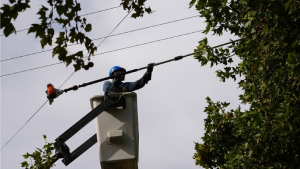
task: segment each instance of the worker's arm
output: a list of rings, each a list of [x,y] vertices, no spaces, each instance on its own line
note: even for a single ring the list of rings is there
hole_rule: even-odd
[[[127,83],[116,82],[115,86],[114,86],[118,91],[123,92],[131,92],[139,89],[143,87],[144,87],[145,83],[145,80],[142,78],[134,82],[125,82]],[[108,81],[106,81],[103,86],[103,88],[104,94],[110,87],[111,89],[112,83],[113,82]]]
[[[142,78],[134,82],[128,82],[124,83],[120,82],[115,82],[114,87],[121,92],[131,92],[139,89],[145,86],[151,79],[152,72],[153,70],[154,64],[149,64],[147,70]],[[104,92],[112,86],[112,82],[108,81],[106,81],[103,86],[103,90]]]
[[[108,81],[105,81],[103,85],[103,92],[105,93],[107,90],[108,89],[112,86],[112,82]]]
[[[147,84],[151,79],[153,68],[154,67],[154,63],[150,63],[152,64],[149,64],[147,70],[141,79],[140,79],[135,82],[128,82],[123,84],[125,87],[125,92],[133,92],[131,91],[137,90],[145,86],[145,84]]]
[[[134,82],[129,82],[123,83],[124,88],[125,86],[125,91],[123,92],[131,92],[139,89],[145,86],[146,82],[145,84],[146,81],[142,78]]]

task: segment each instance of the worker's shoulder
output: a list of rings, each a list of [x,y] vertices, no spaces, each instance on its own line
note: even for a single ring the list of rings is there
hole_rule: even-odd
[[[105,81],[104,84],[112,84],[112,81]]]
[[[110,81],[105,81],[103,85],[104,86],[108,86],[112,85],[112,82]]]

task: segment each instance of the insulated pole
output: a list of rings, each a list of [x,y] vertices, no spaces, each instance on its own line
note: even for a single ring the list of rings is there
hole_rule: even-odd
[[[74,86],[63,90],[63,92],[67,92],[71,90],[77,90],[79,88],[91,85],[97,83],[107,80],[115,78],[115,76],[109,76],[111,77],[107,77],[93,81],[86,83],[84,83],[80,85],[76,85]],[[156,66],[160,65],[174,61],[177,61],[189,56],[191,56],[200,52],[193,52],[195,53],[185,54],[187,55],[178,56],[168,60],[156,63],[153,65]],[[148,66],[147,66],[131,70],[124,73],[121,75],[124,75],[139,71],[145,69],[147,69]],[[236,40],[226,43],[212,47],[213,48],[217,48],[222,46],[227,45],[240,40],[239,38],[238,40]]]
[[[75,90],[75,91],[79,88],[84,87],[97,83],[107,80],[115,78],[115,76],[109,76],[111,77],[107,77],[103,78],[93,81],[81,84],[82,85],[76,85],[74,86],[63,90],[63,92],[67,92],[71,90]],[[195,53],[191,54],[182,56],[173,57],[175,58],[161,62],[155,63],[154,66],[156,66],[167,63],[172,61],[176,61],[188,56],[192,55]],[[144,66],[146,67],[143,67],[136,69],[131,70],[124,73],[121,74],[124,75],[132,73],[145,69],[147,69],[148,66]]]

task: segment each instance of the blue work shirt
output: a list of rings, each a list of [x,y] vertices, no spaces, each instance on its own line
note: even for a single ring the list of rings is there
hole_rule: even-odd
[[[145,84],[146,84],[144,79],[142,78],[134,82],[124,82],[126,83],[120,82],[116,82],[115,86],[118,91],[123,92],[131,92],[139,89],[145,86]],[[108,88],[109,89],[112,85],[113,83],[110,81],[105,81],[103,87],[103,88],[104,94]]]

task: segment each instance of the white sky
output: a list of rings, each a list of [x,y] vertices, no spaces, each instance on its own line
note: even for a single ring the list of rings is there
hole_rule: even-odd
[[[203,111],[207,104],[205,99],[208,95],[213,101],[224,101],[231,102],[230,108],[236,108],[239,103],[238,96],[241,92],[236,83],[230,80],[225,83],[221,83],[214,72],[221,67],[210,68],[209,66],[202,67],[197,60],[191,56],[180,61],[162,65],[154,68],[152,79],[143,89],[136,91],[138,98],[139,126],[139,168],[144,169],[157,168],[188,169],[199,168],[192,159],[194,152],[194,142],[201,142],[201,138],[204,134],[204,120],[207,116]],[[1,169],[20,168],[20,163],[25,160],[21,156],[27,152],[33,152],[36,147],[42,147],[44,143],[42,135],[46,134],[49,142],[53,142],[61,134],[91,110],[89,99],[95,95],[103,94],[102,89],[103,82],[88,87],[82,88],[75,92],[71,91],[59,97],[51,106],[47,103],[1,152]],[[72,64],[67,68],[62,64],[9,76],[1,77],[1,148],[37,110],[46,100],[45,90],[48,83],[52,83],[55,87],[59,87],[71,74],[74,70]],[[82,70],[76,73],[63,85],[62,89],[108,76],[109,69],[116,64],[129,70],[145,66],[149,63],[165,61],[179,55],[191,54],[201,39],[207,37],[211,46],[219,45],[235,38],[229,35],[224,35],[220,37],[197,33],[155,43],[92,57],[95,66],[88,71]],[[187,20],[127,34],[108,38],[98,49],[98,53],[200,30],[205,29],[204,18],[193,18]],[[121,24],[113,34],[184,18],[199,14],[194,8],[188,9],[189,1],[173,0],[148,1],[148,5],[156,12],[138,19],[128,18]],[[35,52],[42,50],[38,40],[33,34],[28,35],[24,31],[6,38],[1,35],[1,60]],[[87,21],[93,25],[93,31],[88,35],[92,38],[105,37],[117,25],[127,13],[121,8],[111,10],[87,16]],[[51,51],[1,63],[1,75],[59,62],[57,58],[51,58]],[[98,147],[96,144],[67,167],[72,169],[93,168],[100,168]],[[17,30],[29,28],[30,24],[36,22],[38,17],[35,15],[42,1],[34,0],[30,3],[31,9],[20,15],[15,23]],[[80,0],[83,14],[117,6],[121,1],[115,0]],[[68,141],[67,145],[73,150],[95,133],[95,122],[93,121]],[[143,75],[144,71],[140,71],[126,76],[126,81],[135,81]],[[56,169],[66,168],[60,160],[56,164]],[[72,52],[83,48],[76,46],[68,48]],[[97,46],[102,41],[94,41]],[[2,4],[7,3],[9,0],[3,0]],[[51,49],[48,45],[45,49]]]

